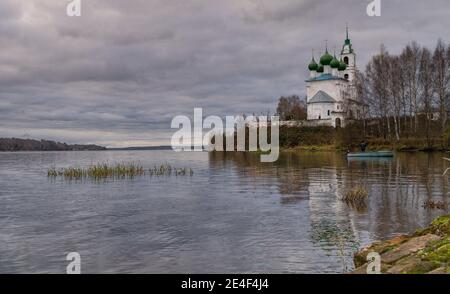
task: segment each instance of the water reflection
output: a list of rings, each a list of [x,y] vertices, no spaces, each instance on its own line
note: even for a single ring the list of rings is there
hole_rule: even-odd
[[[252,177],[265,187],[276,187],[281,205],[294,205],[305,202],[308,204],[311,238],[313,242],[327,250],[331,250],[329,244],[334,242],[333,248],[339,250],[338,242],[344,242],[348,252],[356,244],[365,244],[376,239],[385,239],[401,233],[409,233],[421,226],[425,225],[438,215],[444,214],[449,211],[423,209],[422,204],[428,199],[448,201],[448,177],[442,177],[442,173],[445,169],[441,153],[399,153],[392,159],[381,158],[348,160],[344,154],[336,153],[285,152],[281,154],[280,158],[275,164],[260,163],[258,154],[244,153],[210,153],[209,158],[211,168],[217,169],[225,167],[234,169],[237,173]],[[367,205],[357,206],[340,201],[339,196],[356,186],[364,186],[369,192]],[[342,236],[341,241],[332,236]],[[246,181],[244,177],[240,181]]]
[[[449,211],[424,209],[421,204],[428,199],[448,201],[448,177],[441,177],[446,167],[441,154],[403,153],[390,160],[349,160],[341,153],[282,153],[279,162],[261,164],[259,154],[245,153],[212,153],[200,152],[178,153],[170,151],[107,151],[102,152],[38,152],[0,153],[0,241],[0,273],[46,272],[63,273],[67,265],[65,259],[67,252],[78,251],[82,255],[83,273],[312,273],[335,273],[352,267],[351,256],[356,247],[401,233],[408,233],[428,223],[432,218]],[[101,182],[49,180],[46,174],[48,167],[88,166],[98,162],[139,162],[146,168],[166,163],[176,166],[193,168],[193,177],[138,177],[131,180],[110,180]],[[353,207],[337,199],[346,191],[358,185],[366,187],[369,193],[366,207]]]

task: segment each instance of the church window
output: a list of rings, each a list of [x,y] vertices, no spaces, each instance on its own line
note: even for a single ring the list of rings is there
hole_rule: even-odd
[[[345,64],[349,65],[347,64],[349,64],[349,60],[347,56],[345,56],[344,59]]]
[[[348,79],[349,77],[348,73],[347,75],[346,73],[344,76],[345,79]]]
[[[328,116],[330,116],[330,110],[328,110],[327,113]]]

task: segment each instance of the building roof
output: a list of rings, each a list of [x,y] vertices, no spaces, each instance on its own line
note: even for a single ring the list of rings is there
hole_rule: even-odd
[[[320,90],[307,102],[308,104],[311,103],[336,103],[336,100],[330,96],[330,95],[325,92],[321,90]]]
[[[311,79],[306,80],[306,82],[320,81],[331,80],[341,80],[348,81],[345,79],[328,73],[326,74],[322,74],[314,78],[309,78]]]
[[[322,57],[320,59],[320,64],[325,65],[329,65],[332,60],[333,60],[333,56],[329,54],[327,48],[326,51]]]

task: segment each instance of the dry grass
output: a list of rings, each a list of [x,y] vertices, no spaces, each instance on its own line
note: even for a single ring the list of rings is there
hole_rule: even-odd
[[[110,178],[120,179],[121,178],[132,178],[138,176],[150,175],[151,176],[167,176],[174,175],[176,176],[193,175],[192,169],[188,168],[175,168],[167,164],[156,166],[146,171],[139,163],[121,163],[114,165],[109,165],[105,163],[100,164],[92,165],[86,168],[73,167],[58,169],[53,167],[48,169],[47,173],[48,177],[56,178],[57,177],[62,177],[68,180],[78,180],[87,178],[96,180]]]
[[[446,210],[448,207],[448,203],[446,203],[442,201],[427,200],[422,204],[423,208],[430,209],[439,209]]]
[[[148,170],[150,176],[171,176],[169,175],[182,176],[187,175],[192,176],[194,171],[190,168],[175,168],[167,164],[163,164],[165,165],[155,166]]]
[[[341,198],[342,201],[353,203],[359,203],[365,201],[365,200],[368,196],[368,192],[365,188],[361,186],[358,186],[346,192]]]

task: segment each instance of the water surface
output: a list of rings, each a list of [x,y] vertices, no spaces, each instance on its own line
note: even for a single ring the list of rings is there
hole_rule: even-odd
[[[413,231],[419,227],[427,225],[433,218],[449,211],[423,209],[423,202],[428,199],[448,201],[448,177],[441,177],[446,167],[440,153],[400,153],[394,159],[348,160],[341,153],[283,153],[277,163],[259,163],[259,155],[246,153],[177,153],[170,151],[103,151],[98,152],[34,152],[0,153],[0,273],[65,273],[67,253],[74,251],[81,253],[81,273],[339,273],[353,268],[351,257],[356,249],[374,241]],[[100,162],[139,162],[146,168],[165,163],[180,167],[191,167],[194,171],[193,177],[140,177],[126,180],[84,181],[69,181],[62,179],[48,179],[46,172],[49,167],[87,166]],[[368,205],[355,207],[342,202],[338,198],[346,191],[361,184],[369,191]]]

